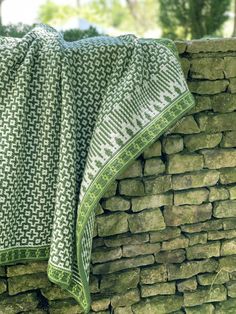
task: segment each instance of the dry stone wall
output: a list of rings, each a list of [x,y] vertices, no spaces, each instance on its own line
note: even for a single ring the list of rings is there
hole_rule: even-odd
[[[236,39],[213,39],[177,43],[184,72],[190,88],[196,99],[196,106],[142,154],[110,187],[101,200],[96,210],[96,221],[94,233],[91,267],[90,286],[93,299],[91,313],[102,314],[157,314],[161,313],[214,314],[236,313]],[[81,313],[80,307],[76,303],[67,293],[48,281],[46,274],[47,262],[25,264],[0,267],[0,313],[32,313],[36,314],[47,313],[68,314]]]

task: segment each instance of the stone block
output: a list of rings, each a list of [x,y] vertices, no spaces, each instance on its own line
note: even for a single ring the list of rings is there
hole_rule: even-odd
[[[210,96],[204,96],[194,95],[195,101],[195,106],[187,112],[190,116],[191,114],[203,111],[210,110],[212,109],[211,103],[211,99]]]
[[[218,241],[213,241],[205,244],[200,244],[196,245],[186,248],[187,259],[189,260],[198,259],[204,259],[212,257],[216,257],[220,256],[220,242]]]
[[[236,230],[234,229],[232,230],[228,230],[212,231],[208,231],[208,240],[214,240],[227,239],[236,238]],[[234,226],[235,228],[235,225]]]
[[[203,168],[203,156],[196,153],[178,153],[180,154],[175,154],[167,156],[167,172],[170,174],[174,174],[186,172],[199,170]]]
[[[236,125],[234,122],[236,118],[236,112],[224,113],[217,113],[207,112],[205,113],[201,112],[195,116],[201,131],[204,132],[213,133],[225,131],[231,131],[236,130]]]
[[[225,230],[234,229],[236,224],[236,216],[235,218],[231,217],[233,218],[223,219],[222,218],[222,223],[224,231]]]
[[[168,227],[163,230],[154,232],[150,232],[150,241],[151,243],[165,241],[174,238],[179,237],[181,233],[181,229],[177,227]]]
[[[140,244],[136,245],[130,244],[132,245],[124,245],[122,249],[123,255],[123,257],[132,257],[140,255],[145,255],[159,252],[161,247],[159,243],[146,243],[144,244]]]
[[[236,185],[232,186],[228,186],[227,189],[229,193],[229,197],[231,200],[235,200],[236,198]]]
[[[99,297],[101,296],[94,298],[91,303],[91,306],[92,310],[96,312],[106,310],[109,308],[110,302],[110,298],[108,297]]]
[[[151,209],[143,210],[142,212],[131,215],[130,214],[128,219],[129,223],[129,228],[132,233],[138,233],[148,231],[152,231],[165,229],[165,225],[164,218],[163,218],[161,210],[158,208],[153,208],[155,209]]]
[[[162,158],[152,158],[145,161],[144,172],[144,176],[157,175],[163,173],[164,173],[165,169],[165,165],[161,159]]]
[[[122,257],[122,251],[120,247],[113,248],[109,248],[104,247],[100,248],[97,248],[92,251],[91,257],[91,261],[93,264],[98,263],[102,263],[118,259]]]
[[[125,211],[130,209],[130,201],[118,196],[114,196],[112,197],[107,199],[102,202],[102,207],[107,210],[112,211]]]
[[[100,287],[100,291],[103,293],[123,293],[128,290],[136,288],[138,284],[140,277],[140,270],[138,269],[133,269],[131,270],[125,271],[114,274],[104,275],[101,280]],[[118,303],[119,298],[117,296],[116,302]]]
[[[234,57],[229,57],[225,56],[224,59],[225,68],[224,69],[225,76],[226,78],[235,77],[236,75],[236,58]]]
[[[190,77],[196,79],[205,79],[209,80],[224,79],[224,59],[222,58],[216,57],[213,57],[209,58],[200,58],[191,60],[190,71]]]
[[[52,314],[83,314],[83,312],[84,312],[79,304],[73,299],[66,299],[68,300],[64,300],[58,301],[59,300],[49,302],[49,313]]]
[[[122,234],[107,238],[104,239],[104,242],[107,247],[118,247],[122,245],[134,245],[144,243],[149,241],[149,234],[147,233],[136,234],[126,233],[127,234]]]
[[[188,308],[188,307],[185,308],[186,314],[215,314],[215,309],[213,305],[208,303],[204,304]]]
[[[201,154],[203,154],[204,158],[204,164],[206,168],[211,169],[217,169],[225,167],[236,167],[236,149],[228,148],[221,148],[217,149],[205,149],[201,150]]]
[[[131,208],[133,212],[138,212],[144,210],[144,209],[153,208],[159,207],[165,205],[172,204],[173,202],[173,193],[171,192],[167,192],[167,193],[155,195],[151,195],[140,197],[138,197],[132,198],[132,208]]]
[[[28,311],[32,311],[36,310],[36,308],[39,302],[36,292],[31,292],[27,293],[21,294],[14,296],[10,296],[4,295],[6,296],[1,297],[0,308],[0,313],[5,314],[12,314],[19,313],[23,311],[25,312]]]
[[[113,235],[126,232],[128,231],[128,216],[130,216],[126,213],[113,213],[115,214],[106,215],[102,215],[97,217],[98,231],[98,235],[101,236],[106,236]]]
[[[112,183],[111,183],[106,191],[103,195],[103,198],[108,198],[115,195],[116,194],[117,186],[117,182],[116,180]]]
[[[209,274],[201,274],[197,276],[198,282],[200,285],[205,286],[216,284],[223,284],[229,281],[230,280],[229,275],[227,272],[223,271],[222,272]]]
[[[188,292],[186,291],[190,292],[195,291],[197,288],[197,281],[195,276],[186,280],[180,281],[182,282],[177,283],[177,288],[179,292]]]
[[[235,38],[205,38],[199,40],[199,39],[188,41],[186,51],[189,53],[193,54],[201,52],[214,52],[214,53],[218,52],[222,52],[235,51],[236,49],[236,43]]]
[[[217,269],[217,272],[222,271],[231,272],[236,271],[236,256],[226,256],[228,257],[223,257],[219,259],[219,265]]]
[[[190,278],[200,273],[215,272],[218,266],[218,262],[216,260],[212,259],[206,259],[208,260],[191,261],[185,262],[181,264],[171,264],[167,266],[168,276],[168,280],[174,280],[181,279]]]
[[[199,232],[213,230],[219,230],[223,228],[222,220],[210,220],[205,222],[194,224],[192,224],[181,226],[181,230],[184,232],[191,233]]]
[[[235,183],[236,181],[236,168],[222,168],[224,169],[220,169],[220,183],[222,184],[226,184]]]
[[[229,198],[229,194],[228,190],[224,187],[214,186],[216,187],[210,187],[208,188],[210,193],[209,194],[209,201],[212,202],[216,201],[217,200],[225,200]]]
[[[205,169],[200,171],[195,171],[190,173],[175,175],[172,176],[172,186],[174,190],[179,190],[193,188],[216,185],[215,184],[218,182],[219,178],[219,171],[215,170],[209,170]]]
[[[16,265],[11,266],[7,266],[7,276],[10,277],[20,276],[23,275],[36,273],[47,272],[47,268],[48,262],[46,261],[42,261],[38,262],[33,262]]]
[[[166,282],[167,280],[167,270],[165,265],[154,265],[156,266],[152,266],[145,269],[146,268],[141,269],[140,278],[141,285],[142,284],[153,284],[159,282]]]
[[[187,43],[181,40],[182,41],[175,41],[175,44],[179,54],[180,54],[184,53],[187,47]]]
[[[120,294],[117,294],[111,297],[111,304],[113,308],[122,307],[126,307],[133,304],[138,302],[140,299],[139,289],[131,289],[127,291]],[[124,312],[124,314],[128,313],[126,312]],[[132,312],[130,313],[132,314]]]
[[[145,189],[146,194],[160,194],[168,191],[172,189],[171,176],[172,175],[161,175],[153,179],[149,179],[144,181]]]
[[[180,60],[182,69],[185,77],[187,79],[190,67],[190,61],[186,58],[181,58]]]
[[[191,135],[185,135],[184,138],[184,144],[188,151],[191,152],[197,151],[197,150],[205,148],[213,148],[217,146],[221,141],[222,137],[222,133],[206,133],[202,132],[197,134]]]
[[[221,250],[221,255],[224,256],[228,255],[232,255],[236,254],[236,238],[233,238],[233,239],[222,241]]]
[[[164,218],[165,222],[167,226],[177,226],[185,224],[189,224],[204,221],[210,219],[212,214],[212,204],[210,203],[205,203],[200,205],[196,205],[168,206],[164,206],[164,212],[163,210]]]
[[[225,92],[228,86],[229,86],[229,81],[227,80],[222,80],[224,79],[220,80],[210,81],[204,80],[200,81],[190,81],[188,82],[188,86],[191,92],[196,94],[203,95],[212,95],[217,94],[223,92]]]
[[[141,162],[140,160],[136,160],[132,162],[133,163],[129,165],[117,178],[119,180],[127,178],[131,178],[138,177],[142,176],[142,167]]]
[[[228,296],[232,298],[236,298],[236,281],[232,281],[230,282],[226,285],[228,293]]]
[[[220,147],[226,147],[224,148],[231,147],[236,147],[236,131],[227,131],[229,132],[224,132],[221,143],[220,142]]]
[[[169,135],[171,136],[164,137],[162,141],[162,148],[164,153],[169,154],[177,153],[183,150],[183,138],[179,135]]]
[[[141,296],[144,297],[148,297],[158,295],[171,295],[175,294],[176,287],[175,286],[175,282],[165,282],[163,283],[157,283],[150,285],[141,285]]]
[[[208,201],[209,190],[206,188],[194,188],[196,189],[191,189],[183,191],[175,191],[174,194],[174,203],[175,205],[194,204],[196,205],[201,204],[204,202]]]
[[[180,237],[166,241],[162,242],[162,246],[161,247],[162,251],[169,250],[174,250],[182,248],[187,248],[189,244],[189,239],[187,238],[183,235],[180,236]]]
[[[176,123],[174,127],[173,125],[173,129],[171,129],[171,133],[189,134],[198,133],[200,132],[200,130],[197,123],[192,115],[182,117],[180,120],[179,119]]]
[[[189,241],[189,246],[193,246],[199,244],[205,244],[207,241],[207,232],[201,232],[197,233],[189,233],[185,235],[188,237]]]
[[[120,271],[121,270],[133,268],[141,266],[150,265],[154,263],[154,256],[152,255],[147,255],[143,256],[139,256],[132,258],[123,258],[115,261],[109,262],[102,264],[97,264],[92,267],[92,270],[93,274],[107,274]]]
[[[224,285],[214,285],[210,288],[206,288],[198,289],[197,291],[193,292],[185,292],[184,295],[184,305],[187,306],[194,306],[204,304],[204,303],[219,302],[223,301],[227,299],[227,291]]]
[[[214,202],[213,215],[213,216],[217,218],[232,217],[236,217],[236,200],[224,200],[222,201],[218,201]]]
[[[144,160],[145,159],[146,159],[154,157],[161,156],[162,154],[161,147],[161,143],[159,140],[155,142],[147,148],[145,150],[143,153]]]
[[[133,314],[133,312],[131,308],[131,306],[125,306],[121,307],[116,307],[114,310],[114,314]]]
[[[231,93],[236,93],[236,78],[230,78],[229,81],[228,91]]]
[[[158,263],[167,264],[182,263],[185,259],[186,258],[185,254],[185,250],[181,249],[177,249],[177,250],[168,251],[164,251],[155,254],[155,261]]]
[[[0,279],[0,294],[4,293],[7,289],[6,281],[4,279]]]
[[[132,196],[140,196],[144,195],[144,185],[142,181],[141,180],[133,179],[128,179],[124,180],[121,180],[119,184],[119,192],[121,195]]]
[[[71,298],[71,294],[65,290],[56,285],[53,285],[53,286],[46,288],[41,289],[41,292],[43,296],[47,299],[51,301],[52,300],[57,300]]]
[[[230,112],[234,111],[236,108],[236,95],[228,93],[221,93],[223,94],[214,95],[212,98],[212,108],[214,112],[218,112],[221,113]]]
[[[215,305],[215,313],[213,314],[235,314],[236,303],[236,299],[232,298],[229,299],[223,302],[217,303]]]

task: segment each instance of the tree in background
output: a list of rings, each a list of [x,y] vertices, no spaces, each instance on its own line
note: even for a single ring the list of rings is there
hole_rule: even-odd
[[[223,24],[228,18],[225,14],[230,7],[231,0],[159,0],[159,20],[163,30],[163,36],[168,37],[173,39],[177,38],[186,39],[184,38],[195,39],[207,36],[218,35],[221,29]]]
[[[2,24],[2,4],[4,0],[0,0],[0,27]]]

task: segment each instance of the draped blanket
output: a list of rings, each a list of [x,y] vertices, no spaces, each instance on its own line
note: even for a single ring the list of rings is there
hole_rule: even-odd
[[[48,26],[39,24],[21,39],[0,37],[0,264],[4,265],[33,260],[48,260],[48,276],[50,280],[69,291],[82,307],[85,313],[89,312],[91,302],[89,284],[90,260],[95,217],[94,210],[105,191],[118,175],[140,154],[163,133],[173,126],[195,103],[188,89],[180,64],[174,43],[166,39],[143,39],[131,34],[114,37],[102,36],[79,40],[74,42],[66,42],[56,30]]]

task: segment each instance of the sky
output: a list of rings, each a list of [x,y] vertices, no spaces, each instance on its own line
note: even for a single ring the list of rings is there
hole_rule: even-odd
[[[37,14],[39,6],[45,2],[47,0],[5,0],[2,5],[2,21],[3,25],[5,25],[11,23],[17,23],[21,22],[25,24],[31,24],[35,22],[39,22],[37,20]],[[55,0],[53,1],[59,4],[69,4],[74,5],[76,4],[76,0]]]

